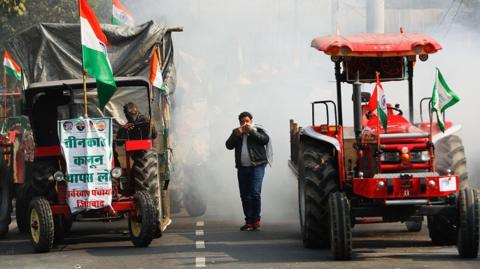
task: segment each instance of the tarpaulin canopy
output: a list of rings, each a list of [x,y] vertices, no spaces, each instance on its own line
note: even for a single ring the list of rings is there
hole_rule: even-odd
[[[80,34],[80,24],[41,23],[25,30],[12,37],[6,44],[7,49],[17,61],[23,70],[28,83],[82,78],[82,62]],[[150,59],[153,49],[157,44],[160,49],[163,74],[167,91],[172,94],[175,88],[175,68],[173,62],[173,47],[171,37],[171,33],[168,28],[156,24],[151,21],[136,27],[130,27],[111,25],[102,25],[103,30],[112,46],[107,47],[108,55],[115,76],[142,76],[148,78],[150,69]]]
[[[384,57],[405,56],[427,54],[435,53],[442,48],[440,44],[431,37],[425,34],[411,33],[398,33],[378,34],[368,33],[366,34],[338,35],[323,36],[313,39],[311,46],[329,55],[336,56],[367,57]]]

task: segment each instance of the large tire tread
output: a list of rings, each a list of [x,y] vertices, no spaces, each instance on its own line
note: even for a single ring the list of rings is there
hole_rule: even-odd
[[[135,247],[147,247],[151,242],[155,236],[157,225],[157,217],[156,211],[153,200],[150,195],[150,194],[145,191],[136,192],[134,196],[136,208],[140,210],[141,224],[141,229],[139,235],[135,236],[132,230],[132,222],[133,220],[129,218],[129,225],[130,237]]]
[[[303,184],[304,194],[299,194],[299,199],[305,199],[304,213],[305,219],[301,221],[302,238],[304,246],[308,248],[322,248],[330,246],[329,214],[328,201],[330,193],[335,192],[338,188],[338,173],[335,167],[335,161],[332,150],[327,147],[318,145],[312,141],[307,140],[302,141],[299,164],[299,191],[301,189],[300,184]],[[302,211],[301,206],[298,210]],[[303,212],[300,212],[301,217]]]
[[[54,222],[52,213],[51,208],[49,202],[45,198],[41,197],[36,197],[30,202],[29,211],[29,215],[31,214],[33,207],[37,212],[39,220],[38,226],[40,230],[39,241],[37,242],[34,241],[32,234],[30,234],[30,240],[33,246],[35,252],[40,253],[44,252],[48,252],[53,246],[54,240]],[[29,218],[29,223],[32,223],[30,216]]]
[[[333,257],[337,260],[350,260],[352,257],[352,233],[350,209],[350,204],[348,199],[345,193],[339,192],[331,193],[329,199],[330,223],[331,250]]]
[[[478,194],[476,190],[469,188],[459,191],[458,203],[460,216],[459,222],[457,247],[459,254],[462,258],[477,258],[479,249],[479,232],[480,226],[479,213],[480,215],[479,206]]]

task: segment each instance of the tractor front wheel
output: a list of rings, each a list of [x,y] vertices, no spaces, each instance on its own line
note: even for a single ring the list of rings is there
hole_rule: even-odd
[[[350,205],[349,200],[343,192],[330,193],[329,202],[330,224],[330,238],[331,249],[333,256],[336,260],[350,260],[352,257],[352,235],[350,209]]]
[[[451,217],[440,215],[438,216],[428,216],[427,219],[429,234],[433,244],[438,245],[454,245],[457,241],[457,232],[458,234],[457,228],[456,221]]]
[[[156,210],[157,222],[156,234],[155,232],[156,238],[161,236],[160,220],[161,216],[161,190],[160,182],[158,174],[158,155],[155,149],[144,151],[140,151],[133,154],[132,157],[134,161],[133,168],[133,178],[135,185],[135,191],[145,191],[150,194],[151,199],[153,200],[154,207]]]
[[[478,194],[476,190],[467,187],[459,192],[458,202],[459,214],[459,219],[458,234],[457,247],[459,255],[464,258],[477,258],[479,249],[479,205]]]
[[[406,229],[407,227],[408,232],[420,232],[422,228],[423,221],[406,221],[405,223]]]
[[[144,191],[139,191],[134,194],[135,204],[135,216],[129,216],[128,223],[131,240],[136,247],[147,247],[151,242],[154,238],[157,226],[157,215],[155,206],[153,200],[148,192]]]
[[[30,236],[30,240],[33,246],[35,252],[39,253],[42,252],[48,252],[52,248],[54,241],[54,222],[49,202],[45,198],[41,197],[36,197],[30,202],[29,211]]]

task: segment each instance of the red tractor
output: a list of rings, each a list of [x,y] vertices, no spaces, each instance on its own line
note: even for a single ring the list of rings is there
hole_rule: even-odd
[[[456,244],[460,256],[466,258],[477,258],[479,246],[479,203],[477,191],[468,186],[465,156],[461,139],[453,133],[461,128],[446,121],[446,132],[440,132],[431,115],[423,122],[423,113],[419,123],[414,122],[413,72],[416,60],[426,61],[429,55],[441,49],[440,44],[427,35],[411,33],[393,34],[371,34],[324,36],[312,40],[312,46],[330,56],[335,68],[337,103],[330,100],[312,102],[312,126],[300,128],[291,119],[291,167],[298,175],[299,213],[304,247],[330,247],[334,258],[338,260],[352,259],[352,228],[357,224],[392,222],[406,222],[408,231],[419,231],[426,215],[430,238],[434,244],[451,245]],[[383,129],[376,115],[368,111],[369,93],[361,92],[362,83],[375,83],[377,72],[381,82],[408,80],[408,119],[398,105],[387,107],[387,132]],[[353,105],[354,127],[343,127],[342,99],[342,81],[353,85]],[[325,108],[322,125],[315,122],[315,109],[318,104]],[[425,109],[426,104],[430,98],[424,98],[420,103],[420,110]]]
[[[24,165],[25,161],[24,146],[31,133],[27,118],[23,116],[19,116],[18,108],[20,107],[21,99],[21,92],[2,92],[0,96],[1,103],[0,118],[1,129],[0,134],[0,221],[0,237],[5,236],[8,232],[11,221],[12,203],[12,199],[15,195],[15,192],[23,181],[24,177]]]

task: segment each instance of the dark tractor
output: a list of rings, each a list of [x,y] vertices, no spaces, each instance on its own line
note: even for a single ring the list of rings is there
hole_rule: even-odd
[[[160,190],[158,174],[158,156],[153,144],[151,122],[145,123],[149,126],[133,126],[149,130],[140,137],[115,139],[121,125],[126,123],[122,107],[127,103],[134,101],[140,110],[152,119],[153,93],[149,81],[141,77],[116,77],[117,90],[103,112],[98,108],[96,84],[94,80],[87,80],[88,112],[89,117],[113,117],[113,129],[115,164],[110,172],[112,184],[112,208],[104,208],[72,214],[66,201],[67,187],[66,163],[61,151],[57,129],[57,120],[77,118],[82,115],[84,105],[82,80],[71,80],[34,83],[25,91],[26,111],[29,116],[35,142],[34,153],[34,161],[17,196],[17,221],[20,230],[30,232],[31,242],[36,252],[48,252],[54,244],[63,241],[65,233],[69,231],[74,221],[113,221],[127,218],[131,240],[136,247],[147,247],[154,238],[160,237],[161,233],[159,226]]]

